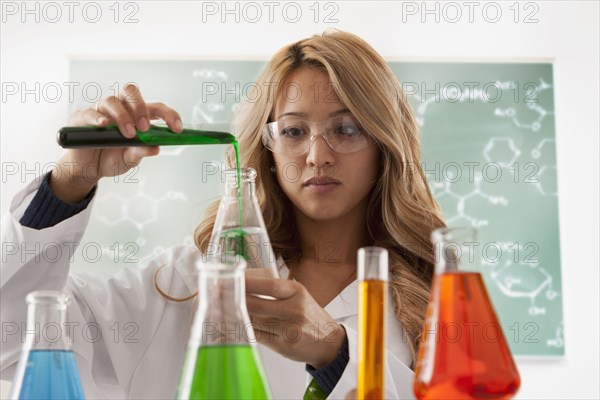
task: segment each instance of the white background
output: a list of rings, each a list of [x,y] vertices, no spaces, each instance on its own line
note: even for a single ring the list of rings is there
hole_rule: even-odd
[[[438,3],[440,20],[435,22],[436,14],[422,15],[422,2],[337,2],[336,23],[324,23],[325,16],[336,9],[321,3],[317,24],[310,2],[298,3],[303,14],[297,23],[288,22],[295,16],[292,7],[283,15],[283,3],[277,1],[271,23],[267,6],[262,3],[262,19],[254,24],[243,17],[254,18],[256,9],[244,8],[244,3],[238,4],[240,21],[235,23],[235,14],[227,15],[225,23],[221,22],[221,13],[211,16],[204,13],[200,2],[135,2],[138,23],[123,23],[124,17],[135,9],[119,5],[118,23],[114,22],[113,2],[99,3],[103,15],[96,24],[83,19],[83,3],[77,3],[70,23],[67,6],[57,1],[62,14],[60,21],[52,23],[57,11],[38,3],[40,21],[35,23],[35,14],[23,15],[20,2],[3,2],[1,41],[1,82],[25,82],[30,89],[35,83],[68,82],[68,60],[69,56],[183,58],[266,59],[280,47],[330,27],[337,27],[360,35],[388,60],[476,60],[480,61],[541,60],[554,62],[554,73],[560,226],[566,346],[566,357],[554,359],[517,359],[523,383],[517,398],[532,399],[599,398],[599,260],[598,256],[599,106],[599,3],[595,1],[576,2],[544,1],[519,3],[519,22],[514,22],[513,2],[497,2],[503,14],[498,23],[487,22],[494,17],[493,7],[483,14],[484,2],[476,2],[471,23],[465,2],[455,2],[463,13],[460,22],[452,23],[443,17],[454,18],[457,7],[444,9],[445,3]],[[34,171],[22,177],[25,168],[35,171],[58,158],[61,151],[55,143],[55,131],[67,121],[68,97],[65,90],[60,101],[53,103],[41,99],[37,104],[31,94],[23,103],[18,95],[5,98],[4,85],[1,111],[2,199],[1,210],[5,214],[14,193],[34,178]],[[6,175],[5,167],[14,162],[19,164],[18,175]],[[522,22],[538,6],[534,24]],[[418,7],[416,16],[402,11],[409,7]],[[86,17],[94,19],[94,10],[88,7]],[[18,14],[12,15],[7,7],[19,7]],[[427,2],[427,8],[434,9],[437,2]],[[2,385],[2,398],[6,397],[7,385]],[[33,10],[36,4],[30,1],[28,7]],[[228,8],[234,9],[236,3],[229,3]]]

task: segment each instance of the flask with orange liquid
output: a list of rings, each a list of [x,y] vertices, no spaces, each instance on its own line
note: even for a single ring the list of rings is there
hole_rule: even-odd
[[[430,300],[417,363],[413,388],[416,397],[421,400],[438,399],[508,399],[516,393],[520,385],[520,377],[480,273],[470,270],[477,261],[474,252],[477,247],[475,228],[442,228],[432,232],[432,240],[436,247],[436,265]]]

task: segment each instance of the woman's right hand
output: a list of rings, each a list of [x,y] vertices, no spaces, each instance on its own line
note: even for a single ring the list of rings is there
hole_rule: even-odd
[[[120,175],[137,166],[144,157],[156,155],[160,152],[158,146],[146,147],[134,147],[87,149],[71,149],[65,152],[52,171],[50,178],[50,187],[57,197],[68,203],[77,203],[84,199],[102,177]],[[136,129],[142,132],[148,130],[152,119],[163,119],[171,130],[175,132],[182,132],[182,120],[176,111],[162,103],[145,103],[138,87],[133,84],[126,84],[117,97],[111,96],[103,99],[94,107],[76,111],[71,117],[69,122],[69,126],[104,126],[115,123],[124,137],[131,138],[136,135]]]

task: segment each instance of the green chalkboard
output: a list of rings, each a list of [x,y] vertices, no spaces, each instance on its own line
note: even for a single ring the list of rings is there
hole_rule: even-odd
[[[417,117],[421,131],[423,168],[427,171],[428,181],[449,226],[472,226],[477,228],[482,271],[511,348],[516,355],[558,356],[564,354],[564,345],[557,186],[557,176],[552,63],[487,63],[389,62],[391,67],[402,83]],[[74,265],[74,270],[114,273],[118,269],[150,258],[172,245],[192,242],[192,233],[206,206],[221,195],[221,177],[217,172],[223,165],[225,146],[191,146],[162,149],[161,156],[145,160],[140,168],[120,177],[103,181],[95,202],[91,223],[83,241],[88,250]],[[228,123],[237,103],[245,96],[266,62],[261,61],[151,60],[71,60],[70,80],[78,85],[72,109],[88,107],[101,97],[116,93],[126,82],[134,82],[141,88],[146,101],[161,101],[178,110],[186,124],[197,126],[207,123]]]

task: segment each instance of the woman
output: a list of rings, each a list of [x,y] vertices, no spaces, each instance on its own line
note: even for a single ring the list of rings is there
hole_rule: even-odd
[[[272,57],[245,103],[238,108],[234,125],[240,146],[242,164],[258,169],[257,192],[273,248],[281,263],[280,275],[289,279],[246,278],[246,291],[276,298],[246,297],[249,313],[258,326],[284,326],[294,323],[302,332],[293,338],[274,327],[258,334],[262,359],[274,398],[301,398],[311,375],[331,398],[343,398],[356,384],[356,256],[358,248],[370,245],[385,247],[390,252],[390,309],[386,355],[386,398],[410,397],[414,363],[433,273],[433,247],[429,241],[431,231],[444,225],[439,208],[429,190],[420,165],[420,144],[415,120],[400,85],[381,57],[366,42],[351,34],[334,30],[286,46]],[[172,300],[194,298],[191,269],[199,254],[196,248],[177,246],[142,268],[125,269],[106,283],[84,274],[69,274],[68,250],[53,265],[39,265],[31,255],[11,254],[2,266],[2,321],[24,321],[25,315],[24,294],[37,289],[63,289],[74,297],[69,320],[85,324],[95,323],[105,335],[100,341],[86,340],[85,331],[75,329],[73,345],[87,397],[172,398],[181,367],[195,302]],[[33,182],[16,197],[2,227],[5,241],[53,243],[64,250],[83,235],[99,178],[117,175],[138,164],[143,157],[158,154],[158,148],[127,148],[121,149],[68,151],[42,184]],[[162,118],[175,133],[183,127],[176,111],[160,103],[146,104],[136,86],[125,87],[118,98],[106,98],[95,107],[75,113],[71,125],[104,125],[116,122],[126,138],[148,129],[149,119]],[[11,379],[21,344],[17,335],[10,335],[2,349],[2,379]],[[212,207],[196,232],[196,247],[206,252],[217,208]],[[114,327],[129,323],[136,327],[135,341],[113,340]],[[98,165],[96,176],[85,175],[83,167],[91,162]],[[169,294],[160,297],[154,286]]]

